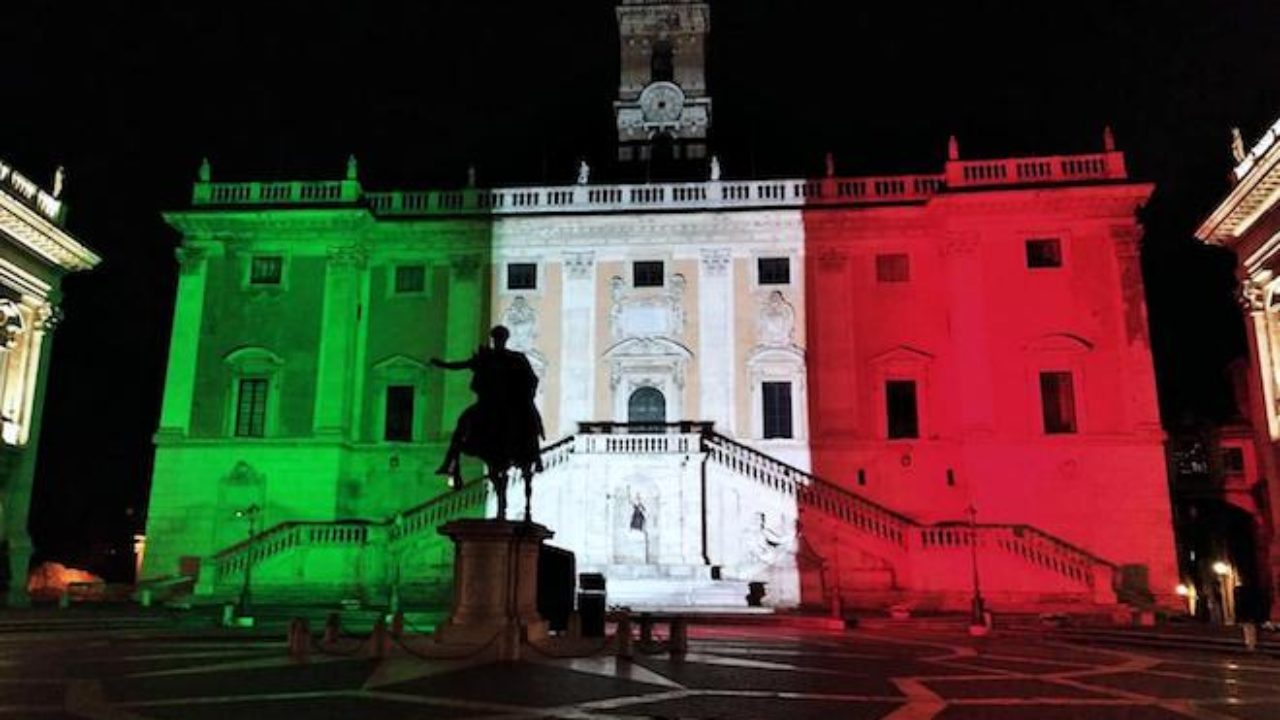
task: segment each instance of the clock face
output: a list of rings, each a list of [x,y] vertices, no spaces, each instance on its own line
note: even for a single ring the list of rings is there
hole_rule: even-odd
[[[646,122],[657,123],[667,123],[676,121],[680,118],[684,102],[684,93],[678,86],[670,82],[663,81],[650,84],[641,93],[639,101]]]

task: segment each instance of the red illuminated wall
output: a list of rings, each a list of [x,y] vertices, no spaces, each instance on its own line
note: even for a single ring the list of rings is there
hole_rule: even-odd
[[[923,523],[965,520],[968,505],[976,507],[978,523],[1030,524],[1114,563],[1135,566],[1121,574],[1147,583],[1156,596],[1170,598],[1177,581],[1170,509],[1138,256],[1135,211],[1153,189],[1145,184],[1113,183],[1084,186],[944,192],[921,204],[865,208],[812,208],[805,213],[811,443],[814,472]],[[1040,372],[1071,373],[1077,431],[1047,434],[1042,417]],[[885,388],[890,379],[916,382],[919,437],[888,439]],[[1061,250],[1061,267],[1028,268],[1026,240],[1057,239]],[[910,273],[904,282],[878,281],[876,255],[907,254]]]

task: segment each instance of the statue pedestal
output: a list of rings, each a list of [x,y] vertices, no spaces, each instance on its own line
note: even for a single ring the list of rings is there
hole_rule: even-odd
[[[551,531],[539,524],[498,520],[465,519],[448,522],[438,531],[455,542],[454,598],[451,616],[435,631],[436,640],[442,644],[483,646],[495,642],[498,660],[518,660],[522,643],[546,639],[547,623],[537,613],[537,570],[539,549],[543,541],[553,536]]]

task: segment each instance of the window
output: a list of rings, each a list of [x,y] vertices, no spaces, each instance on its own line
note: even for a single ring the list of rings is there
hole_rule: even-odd
[[[919,437],[919,429],[916,382],[911,380],[888,380],[885,387],[887,422],[887,434],[889,439],[915,438]]]
[[[1051,434],[1069,434],[1077,432],[1077,427],[1072,374],[1069,372],[1054,371],[1040,373],[1040,384],[1044,433]]]
[[[789,258],[758,258],[758,285],[786,285],[790,283]]]
[[[664,39],[655,43],[651,59],[651,82],[669,81],[674,81],[674,54],[672,44]]]
[[[660,287],[664,286],[663,274],[664,270],[662,261],[638,261],[633,264],[633,287],[637,288],[646,287]]]
[[[425,290],[425,267],[421,265],[400,265],[395,267],[395,280],[394,285],[396,294],[405,294],[420,293]]]
[[[283,269],[283,258],[279,256],[255,256],[251,259],[249,281],[249,285],[280,285],[282,281]]]
[[[1026,241],[1026,260],[1028,268],[1059,268],[1063,263],[1060,240],[1056,239],[1032,239]]]
[[[507,281],[506,286],[508,290],[535,290],[537,286],[537,266],[533,263],[509,263],[507,267]]]
[[[763,438],[768,439],[782,438],[786,439],[793,438],[791,386],[790,382],[763,382],[762,386],[763,408]]]
[[[877,254],[876,259],[876,276],[878,282],[887,283],[908,282],[910,278],[910,269],[909,256],[904,253],[894,253],[892,254]]]
[[[396,442],[411,442],[413,438],[415,386],[409,385],[391,385],[386,388],[386,399],[384,433],[384,440]]]
[[[1232,475],[1236,475],[1243,474],[1245,470],[1243,449],[1239,447],[1229,447],[1222,450],[1222,464],[1224,473]]]
[[[236,412],[235,437],[253,437],[260,438],[265,436],[268,382],[267,378],[243,378],[239,380]]]

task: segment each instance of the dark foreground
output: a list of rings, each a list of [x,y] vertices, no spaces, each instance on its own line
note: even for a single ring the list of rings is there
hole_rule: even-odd
[[[359,640],[345,641],[331,654],[313,654],[305,665],[287,657],[282,634],[204,629],[202,623],[156,615],[130,617],[89,613],[30,612],[0,615],[0,718],[226,719],[433,718],[719,718],[739,720],[973,719],[984,718],[1010,720],[1216,718],[1280,719],[1280,662],[1268,656],[1087,646],[1055,641],[1035,633],[1005,633],[975,641],[961,633],[893,628],[830,633],[786,628],[708,628],[694,631],[690,655],[680,662],[661,655],[638,654],[632,664],[607,657],[538,660],[523,664],[474,666],[464,661],[425,661],[403,654],[382,662],[358,656]]]

